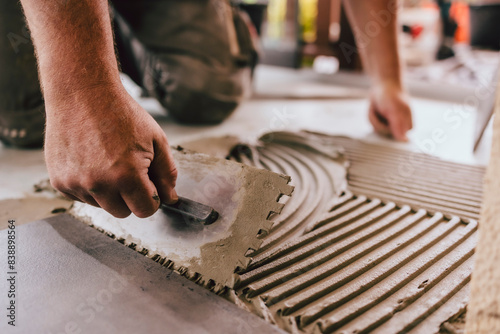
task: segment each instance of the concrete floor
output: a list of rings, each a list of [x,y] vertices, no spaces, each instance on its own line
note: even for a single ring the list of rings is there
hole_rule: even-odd
[[[167,116],[156,101],[149,99],[140,99],[141,104],[154,115],[165,131],[171,144],[175,145],[183,141],[206,136],[237,135],[249,141],[255,140],[261,134],[271,131],[305,129],[339,135],[344,135],[435,155],[444,159],[463,163],[487,165],[491,138],[491,125],[487,130],[477,154],[473,154],[473,137],[476,115],[475,109],[459,101],[467,101],[463,95],[456,96],[455,102],[412,97],[411,104],[414,115],[414,128],[409,135],[410,143],[396,143],[375,134],[367,118],[368,103],[366,91],[361,89],[350,89],[316,80],[311,75],[304,75],[304,71],[297,71],[261,66],[256,70],[255,85],[256,96],[242,103],[232,116],[222,124],[217,126],[183,126],[176,124]],[[64,205],[52,199],[54,195],[47,192],[34,193],[33,185],[47,178],[42,150],[16,150],[0,146],[0,230],[7,219],[16,219],[20,224],[48,216],[53,209]],[[126,85],[133,95],[137,94],[137,89],[127,81]],[[26,210],[36,200],[37,210]],[[298,95],[304,99],[290,98],[290,95]],[[26,199],[20,202],[21,197]]]

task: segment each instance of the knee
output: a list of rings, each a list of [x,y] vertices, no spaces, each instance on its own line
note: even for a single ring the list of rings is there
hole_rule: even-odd
[[[191,124],[218,124],[228,118],[238,106],[250,84],[250,70],[246,68],[234,68],[221,70],[194,59],[185,59],[181,62],[171,62],[165,79],[160,85],[158,100],[167,110],[170,116],[180,123]]]

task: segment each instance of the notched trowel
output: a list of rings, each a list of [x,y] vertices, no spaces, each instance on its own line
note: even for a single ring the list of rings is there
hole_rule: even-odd
[[[101,209],[77,202],[70,211],[73,215],[160,263],[181,273],[191,279],[216,291],[220,291],[224,286],[233,287],[236,279],[235,271],[246,268],[251,260],[249,250],[257,250],[262,242],[261,237],[269,232],[274,223],[268,219],[272,213],[279,214],[284,206],[278,201],[282,195],[291,195],[293,187],[289,185],[290,177],[227,160],[187,151],[179,148],[173,152],[179,174],[176,185],[176,192],[183,196],[177,205],[166,207],[148,218],[140,219],[132,215],[124,219],[117,219]],[[213,224],[206,224],[215,219],[215,211],[219,216]],[[185,213],[179,215],[179,210]]]

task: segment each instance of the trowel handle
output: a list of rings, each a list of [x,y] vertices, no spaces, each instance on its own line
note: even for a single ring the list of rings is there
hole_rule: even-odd
[[[190,220],[200,222],[206,225],[212,224],[217,220],[219,216],[218,212],[211,207],[189,199],[183,197],[179,197],[179,200],[174,204],[168,204],[162,203],[161,206],[162,209],[167,212],[171,212],[182,215]]]

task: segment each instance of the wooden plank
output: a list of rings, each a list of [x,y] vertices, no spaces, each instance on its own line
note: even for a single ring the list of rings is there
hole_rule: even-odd
[[[466,321],[466,333],[483,334],[500,333],[500,85],[497,85],[497,92],[493,130],[493,140],[490,161],[484,182],[484,198],[480,221],[479,240],[476,252],[476,262],[471,284],[471,299],[468,309]]]

